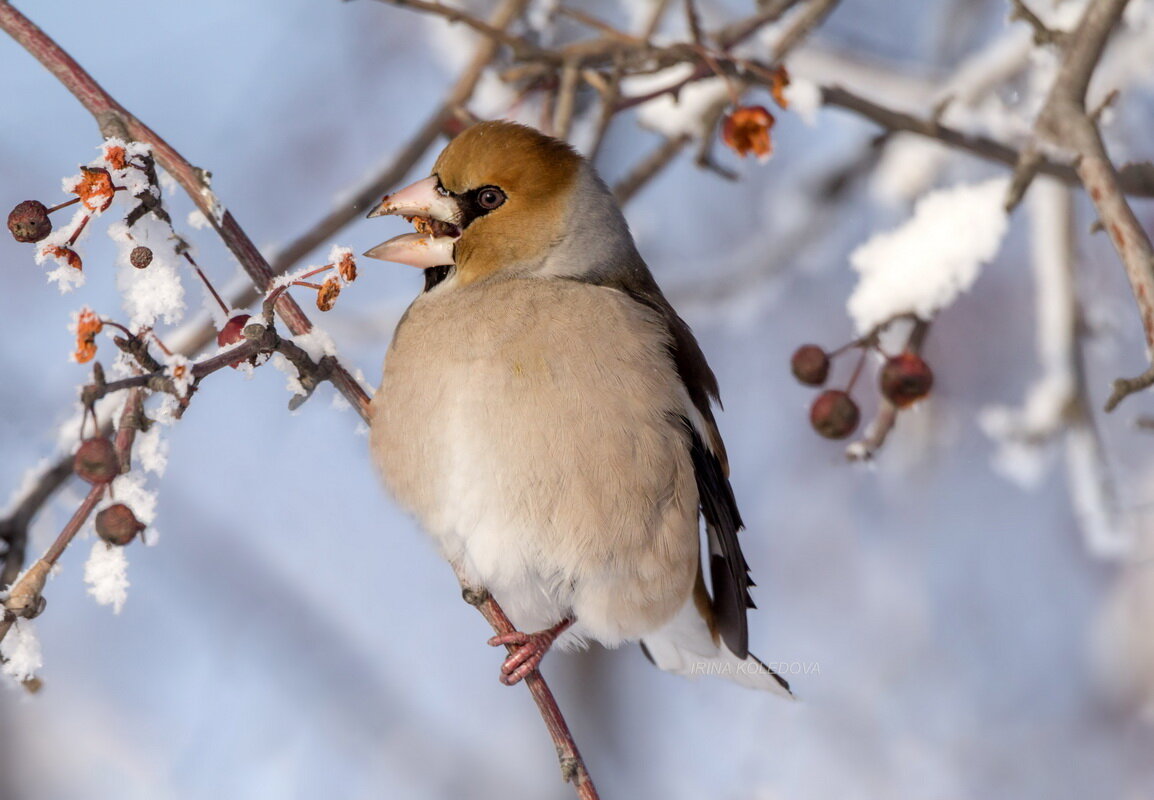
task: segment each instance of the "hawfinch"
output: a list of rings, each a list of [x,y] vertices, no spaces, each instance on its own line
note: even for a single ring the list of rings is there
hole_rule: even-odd
[[[592,638],[609,647],[637,639],[656,666],[681,675],[714,674],[788,696],[788,683],[748,652],[749,573],[737,536],[742,523],[729,482],[725,450],[710,405],[719,398],[717,382],[690,330],[667,301],[639,254],[619,207],[590,164],[568,145],[517,123],[484,121],[465,130],[438,157],[431,176],[385,198],[368,216],[399,215],[413,220],[418,232],[398,236],[366,252],[367,256],[425,269],[425,290],[413,301],[395,331],[371,410],[371,449],[385,482],[400,504],[416,516],[467,584],[488,590],[521,633],[495,637],[489,643],[513,647],[500,676],[509,685],[533,671],[554,641],[574,646]],[[707,590],[700,559],[699,515],[705,519],[711,591]]]

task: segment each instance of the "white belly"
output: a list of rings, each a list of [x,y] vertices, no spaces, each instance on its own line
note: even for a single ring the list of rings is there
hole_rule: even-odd
[[[616,291],[558,279],[518,279],[477,287],[444,286],[417,299],[400,326],[386,361],[384,378],[373,404],[372,441],[375,458],[396,498],[415,515],[466,579],[491,591],[520,630],[539,630],[573,614],[575,637],[588,636],[609,644],[640,637],[669,619],[688,597],[695,572],[698,546],[697,496],[686,436],[676,419],[684,412],[683,391],[668,353],[664,331],[649,311]]]

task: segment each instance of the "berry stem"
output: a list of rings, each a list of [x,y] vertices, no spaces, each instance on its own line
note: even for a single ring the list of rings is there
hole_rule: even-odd
[[[205,274],[187,251],[181,253],[194,269],[220,307],[224,314],[228,315],[230,310],[228,306],[223,300]]]
[[[859,377],[863,369],[868,352],[868,349],[864,346],[862,346],[858,362],[850,379],[845,390],[847,394],[851,392]]]
[[[70,237],[67,243],[67,247],[72,247],[85,228],[91,218],[91,214],[86,214],[82,219],[79,225]]]
[[[46,213],[50,214],[56,211],[80,202],[80,198],[78,197],[73,198],[46,209]]]

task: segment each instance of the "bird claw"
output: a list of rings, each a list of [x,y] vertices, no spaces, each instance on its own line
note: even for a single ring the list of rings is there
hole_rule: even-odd
[[[535,633],[526,633],[519,631],[513,631],[491,637],[488,641],[489,646],[507,646],[512,650],[502,665],[499,679],[502,684],[509,686],[517,684],[528,675],[536,670],[557,637],[573,623],[572,619],[566,619],[552,627]]]

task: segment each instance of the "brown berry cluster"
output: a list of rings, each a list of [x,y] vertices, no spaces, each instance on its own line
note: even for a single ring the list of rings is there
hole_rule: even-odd
[[[828,439],[843,439],[851,435],[860,424],[860,409],[851,394],[868,350],[879,350],[873,339],[852,343],[829,354],[818,345],[806,344],[796,350],[791,359],[791,370],[798,381],[808,386],[824,386],[828,378],[832,360],[852,346],[862,349],[861,359],[846,389],[826,389],[815,398],[810,409],[810,423],[816,432]],[[887,357],[879,373],[879,390],[882,397],[899,409],[903,409],[928,395],[933,387],[933,374],[929,366],[918,354],[907,349],[896,355]]]
[[[122,170],[131,167],[143,171],[146,167],[129,161],[123,145],[107,142],[104,148],[101,161],[108,166],[82,166],[80,177],[69,190],[77,197],[49,208],[38,200],[27,200],[17,204],[9,214],[7,221],[9,231],[18,242],[37,243],[47,238],[53,229],[49,214],[80,202],[85,213],[67,241],[62,244],[50,243],[41,246],[41,254],[63,262],[73,269],[80,270],[84,267],[80,257],[73,247],[91,218],[104,212],[111,204],[116,192],[123,191],[127,187],[115,185],[110,170]]]
[[[74,474],[92,485],[109,485],[121,472],[122,466],[114,445],[108,437],[98,435],[84,440],[76,451],[73,461]],[[111,545],[124,546],[130,543],[146,526],[139,522],[131,509],[123,503],[116,503],[99,512],[95,518],[95,528],[101,539]]]

